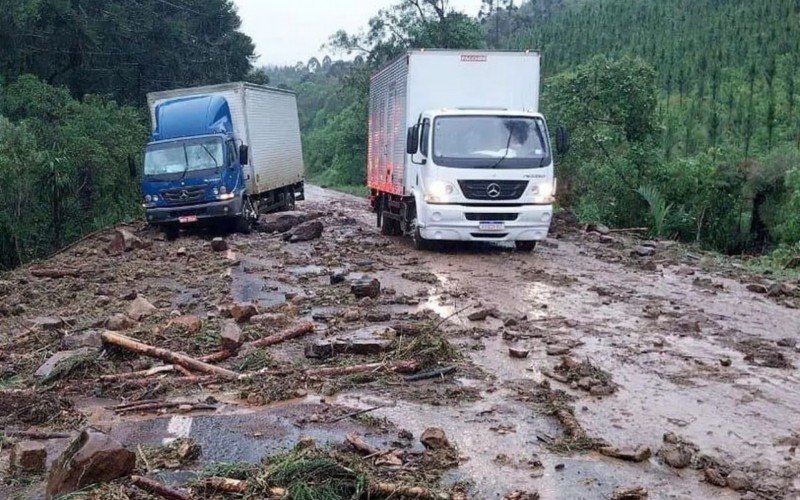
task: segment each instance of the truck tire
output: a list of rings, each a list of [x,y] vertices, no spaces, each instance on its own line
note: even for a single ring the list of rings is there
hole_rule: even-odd
[[[252,231],[254,223],[258,216],[249,197],[245,197],[242,209],[242,213],[234,219],[234,230],[241,234],[250,234]]]
[[[412,240],[413,246],[415,250],[422,251],[427,251],[432,249],[433,243],[429,240],[423,238],[418,227],[416,227],[416,223],[414,223],[414,229],[412,235]]]
[[[388,205],[388,199],[384,197],[380,203],[378,210],[378,220],[381,230],[381,234],[388,236],[398,236],[402,235],[402,229],[400,221],[391,217],[387,217],[386,214],[390,212]]]
[[[517,251],[529,253],[534,251],[537,245],[537,241],[515,241],[515,246]]]
[[[177,224],[166,224],[162,226],[165,237],[167,241],[173,241],[179,238],[180,234],[180,226]]]

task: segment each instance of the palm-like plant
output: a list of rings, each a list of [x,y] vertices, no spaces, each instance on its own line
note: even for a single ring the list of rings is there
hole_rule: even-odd
[[[640,187],[637,192],[647,203],[649,207],[649,212],[651,223],[653,236],[661,236],[664,234],[667,217],[673,206],[672,204],[667,204],[666,200],[657,187],[652,185],[646,185]]]

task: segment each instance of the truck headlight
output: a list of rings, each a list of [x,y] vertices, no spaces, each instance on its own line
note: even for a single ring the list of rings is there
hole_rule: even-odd
[[[217,188],[213,188],[212,191],[213,196],[215,196],[215,197],[219,195],[219,189]]]
[[[146,195],[144,198],[145,203],[151,203],[152,201],[152,196],[150,195]]]
[[[534,184],[531,191],[535,203],[544,204],[550,204],[554,202],[555,184],[544,183],[546,184]]]
[[[438,180],[430,183],[426,191],[425,201],[431,203],[445,203],[449,201],[451,196],[455,191],[454,185]]]
[[[227,188],[225,186],[221,186],[219,189],[219,194],[221,194],[223,195],[227,193]]]

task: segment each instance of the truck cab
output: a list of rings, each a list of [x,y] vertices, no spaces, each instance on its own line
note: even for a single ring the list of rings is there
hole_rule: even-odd
[[[532,249],[536,241],[546,239],[552,218],[555,187],[552,153],[546,121],[541,114],[500,109],[425,110],[415,125],[408,130],[407,149],[409,170],[407,191],[413,198],[415,215],[412,219],[412,237],[421,242],[435,240],[480,241],[512,241],[523,249]]]
[[[228,103],[223,97],[210,95],[173,99],[155,107],[156,127],[145,149],[141,189],[148,222],[165,228],[168,233],[175,233],[182,224],[195,223],[210,219],[224,218],[237,225],[237,229],[248,230],[250,221],[257,215],[246,195],[245,173],[242,167],[248,163],[248,148],[234,132]]]

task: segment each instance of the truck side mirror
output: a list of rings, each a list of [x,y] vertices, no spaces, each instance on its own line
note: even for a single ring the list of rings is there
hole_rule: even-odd
[[[239,154],[240,164],[243,165],[248,165],[249,163],[249,147],[246,145],[242,144],[239,149]]]
[[[407,135],[407,146],[406,150],[407,154],[412,155],[417,154],[419,147],[419,128],[416,124],[415,126],[409,127]]]
[[[559,126],[556,130],[556,148],[557,152],[561,155],[567,154],[570,148],[569,135],[565,127]]]

